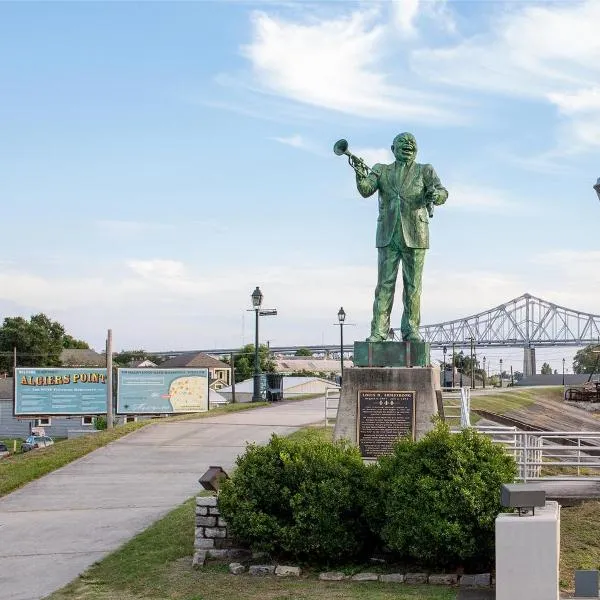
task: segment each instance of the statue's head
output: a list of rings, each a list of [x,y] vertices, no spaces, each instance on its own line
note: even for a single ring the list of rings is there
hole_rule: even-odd
[[[417,143],[413,134],[405,132],[396,136],[393,141],[391,148],[397,161],[400,162],[412,162],[415,160],[417,152]]]

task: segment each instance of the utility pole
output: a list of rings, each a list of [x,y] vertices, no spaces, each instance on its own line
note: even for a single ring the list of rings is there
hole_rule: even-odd
[[[501,357],[499,361],[500,365],[500,386],[502,389],[503,385],[502,386],[503,379],[502,375],[503,371],[503,360]]]
[[[486,358],[487,357],[483,356],[483,389],[487,388],[486,387]]]
[[[455,342],[453,342],[452,347],[452,388],[456,387],[455,386]]]
[[[234,352],[230,353],[231,376],[232,398],[232,403],[236,403],[235,386],[235,371]]]
[[[17,367],[17,350],[16,346],[14,347],[13,348],[13,377],[16,377],[15,371]]]
[[[511,363],[511,386],[515,387],[514,386],[514,380],[513,367]]]
[[[113,401],[112,370],[113,366],[112,359],[112,330],[108,329],[106,344],[106,368],[107,372],[106,376],[107,396],[106,400],[107,402],[107,429],[113,429]]]
[[[474,338],[472,337],[470,338],[471,346],[471,388],[475,390],[475,372],[474,351]]]

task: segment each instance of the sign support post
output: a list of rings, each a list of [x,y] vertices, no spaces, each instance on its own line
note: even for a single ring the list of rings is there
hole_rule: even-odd
[[[106,367],[107,371],[106,378],[107,422],[107,429],[113,429],[113,396],[112,373],[112,330],[108,329],[106,344]]]

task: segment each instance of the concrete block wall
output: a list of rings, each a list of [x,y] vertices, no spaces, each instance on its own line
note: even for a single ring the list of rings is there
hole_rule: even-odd
[[[229,537],[227,523],[221,516],[218,508],[216,496],[201,496],[196,498],[195,525],[195,539],[194,546],[196,550],[221,550],[237,547],[233,539]]]

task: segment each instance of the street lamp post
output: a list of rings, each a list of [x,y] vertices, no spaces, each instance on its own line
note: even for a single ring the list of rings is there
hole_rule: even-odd
[[[344,357],[343,334],[343,328],[346,315],[345,311],[341,306],[338,313],[338,320],[340,327],[340,352],[341,374],[341,379],[343,382],[344,366]]]
[[[565,383],[565,358],[563,358],[562,361],[562,384],[564,387]]]
[[[259,349],[259,316],[273,316],[277,315],[277,309],[261,309],[263,295],[258,286],[257,286],[251,295],[253,309],[249,309],[255,311],[255,351],[254,364],[253,387],[253,393],[252,402],[259,402],[263,400],[260,389],[261,372],[260,368]]]
[[[502,386],[503,379],[502,375],[503,371],[503,360],[501,357],[499,361],[500,365],[500,386],[502,389],[503,385]]]
[[[259,349],[259,315],[263,297],[263,295],[258,286],[257,286],[251,296],[253,309],[255,312],[255,354],[254,365],[253,388],[253,393],[252,402],[261,402],[260,385],[260,372]]]

